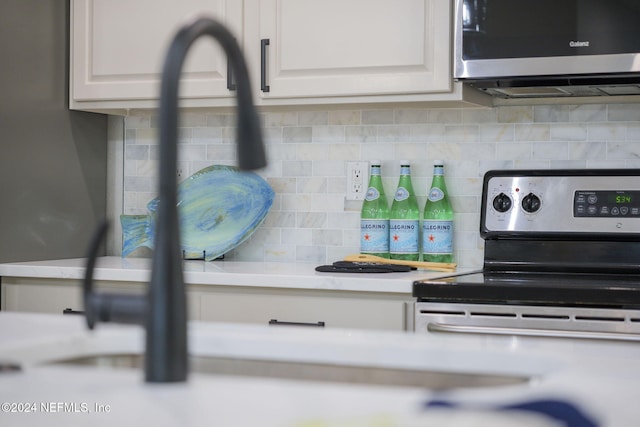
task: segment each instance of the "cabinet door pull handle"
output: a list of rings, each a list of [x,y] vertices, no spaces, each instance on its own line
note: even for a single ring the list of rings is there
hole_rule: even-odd
[[[233,69],[231,65],[230,61],[227,61],[227,89],[230,91],[235,91],[236,89],[236,84],[234,80]]]
[[[84,313],[84,311],[78,310],[74,310],[70,308],[66,308],[63,310],[63,314],[65,315],[69,314],[78,315],[83,315]]]
[[[325,327],[325,323],[324,321],[312,322],[292,322],[280,321],[276,319],[272,319],[269,321],[269,325],[277,325],[296,326],[300,326],[321,327]]]
[[[269,39],[261,39],[261,88],[262,92],[270,92],[270,87],[266,83],[266,48],[270,43]]]

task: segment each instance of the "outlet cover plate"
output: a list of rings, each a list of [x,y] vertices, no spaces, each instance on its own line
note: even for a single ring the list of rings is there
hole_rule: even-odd
[[[369,167],[369,163],[366,161],[355,161],[353,162],[347,162],[346,165],[347,184],[346,189],[346,200],[364,200],[368,185],[369,175],[368,177]]]

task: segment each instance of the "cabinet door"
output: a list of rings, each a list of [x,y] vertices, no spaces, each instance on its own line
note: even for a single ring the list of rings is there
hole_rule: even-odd
[[[141,100],[158,99],[162,66],[168,46],[177,29],[190,19],[199,15],[211,16],[226,24],[242,44],[242,2],[237,0],[183,0],[179,1],[157,0],[73,0],[72,5],[71,60],[71,99],[76,101]],[[227,61],[223,51],[216,41],[209,37],[202,37],[191,50],[184,65],[180,91],[182,96],[194,98],[230,97],[234,94],[227,89]]]
[[[264,51],[266,62],[266,82],[269,86],[269,92],[261,92],[263,98],[381,95],[450,92],[452,88],[450,49],[451,2],[447,0],[260,0],[255,7],[247,7],[247,16],[259,9],[259,38],[270,40]],[[250,37],[253,26],[246,24],[246,43],[260,43]]]

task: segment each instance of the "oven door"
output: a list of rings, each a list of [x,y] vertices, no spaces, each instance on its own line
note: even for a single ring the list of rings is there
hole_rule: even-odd
[[[625,341],[640,341],[640,310],[569,307],[556,307],[513,305],[470,304],[428,302],[419,302],[415,304],[415,333],[474,334],[572,338],[587,339],[599,339]]]

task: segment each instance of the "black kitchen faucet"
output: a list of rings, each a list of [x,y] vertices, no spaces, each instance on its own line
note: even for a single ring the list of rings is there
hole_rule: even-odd
[[[259,169],[267,164],[258,114],[253,104],[247,66],[241,51],[234,37],[223,25],[209,18],[200,18],[178,30],[172,42],[165,60],[162,76],[159,117],[160,130],[159,199],[150,286],[146,296],[135,296],[94,292],[92,282],[96,256],[107,229],[106,222],[101,226],[93,240],[88,258],[84,286],[85,313],[88,325],[91,330],[97,321],[143,324],[146,328],[145,378],[146,382],[177,382],[186,381],[188,372],[186,292],[183,279],[175,171],[177,166],[178,90],[182,67],[187,53],[195,40],[204,35],[212,36],[222,45],[235,76],[237,92],[237,143],[239,167],[245,170]]]

